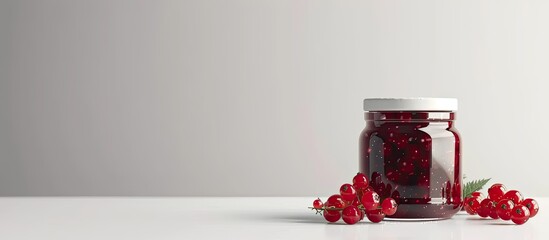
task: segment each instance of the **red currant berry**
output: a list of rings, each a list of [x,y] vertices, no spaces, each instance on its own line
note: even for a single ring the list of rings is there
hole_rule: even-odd
[[[400,194],[398,190],[394,190],[391,195],[391,198],[396,199],[394,200],[401,199],[400,196]]]
[[[366,214],[367,218],[372,222],[374,223],[378,223],[382,221],[384,219],[385,215],[380,209],[376,209],[376,210],[367,211]]]
[[[523,197],[521,193],[519,191],[515,190],[510,190],[503,195],[503,199],[507,199],[512,200],[515,204],[516,205],[521,203],[523,199]]]
[[[364,194],[366,192],[370,191],[374,191],[373,187],[372,186],[368,186],[368,187],[362,190],[362,194]]]
[[[515,205],[513,201],[507,199],[503,199],[499,201],[496,206],[496,210],[497,214],[501,219],[506,221],[511,220],[511,211],[514,207],[514,205]]]
[[[504,185],[503,184],[495,183],[497,184],[493,184],[488,190],[488,194],[490,199],[497,202],[497,201],[501,200],[505,193],[506,189]]]
[[[476,213],[477,212],[471,209],[471,207],[467,204],[470,202],[470,198],[466,198],[465,197],[464,202],[462,209],[466,211],[467,213],[471,215],[475,215]]]
[[[362,198],[361,201],[361,202],[366,211],[376,210],[379,205],[380,201],[380,198],[378,194],[374,191],[369,191],[364,193]]]
[[[353,178],[353,185],[355,189],[360,191],[368,187],[369,183],[367,178],[365,174],[358,172]]]
[[[525,206],[529,209],[530,213],[530,218],[536,216],[539,210],[539,206],[536,200],[529,198],[522,201],[521,205]]]
[[[530,217],[530,213],[527,207],[522,205],[518,205],[514,207],[511,212],[511,219],[514,223],[519,225],[523,224],[528,221],[529,217]]]
[[[340,211],[336,210],[327,210],[325,209],[323,213],[324,218],[329,222],[337,222],[341,217],[341,215]]]
[[[473,197],[477,197],[481,199],[485,198],[484,197],[484,195],[480,192],[476,191],[478,192],[475,192],[471,193],[472,198]]]
[[[318,209],[319,209],[323,207],[323,203],[319,198],[313,201],[313,208]]]
[[[325,204],[326,204],[326,207],[330,207],[342,209],[343,208],[346,206],[345,202],[342,200],[341,195],[337,194],[330,196],[327,200]]]
[[[347,184],[343,184],[340,188],[340,191],[341,197],[344,201],[351,202],[356,198],[357,194],[355,189],[351,184],[345,183]]]
[[[360,220],[363,220],[365,216],[365,214],[363,210],[360,210]]]
[[[387,215],[393,215],[397,210],[397,204],[395,200],[391,198],[387,198],[383,200],[381,205],[383,213]]]
[[[496,204],[493,200],[492,203],[495,206],[490,209],[489,217],[491,217],[493,219],[499,219],[499,217],[497,211]]]
[[[351,205],[359,207],[357,206],[361,205],[361,202],[359,198],[357,197],[352,201]]]
[[[483,202],[480,203],[480,208],[477,210],[477,214],[481,217],[485,218],[489,216],[492,209],[493,207],[494,209],[494,204],[492,200],[488,198],[485,199],[481,201]]]
[[[478,197],[469,197],[471,198],[466,198],[464,204],[464,208],[468,214],[469,213],[471,215],[475,215],[479,209],[481,205],[480,204],[480,198]]]
[[[361,210],[360,210],[355,206],[350,205],[352,206],[347,206],[343,211],[342,213],[343,217],[342,217],[344,222],[348,224],[354,224],[360,221],[360,214]]]

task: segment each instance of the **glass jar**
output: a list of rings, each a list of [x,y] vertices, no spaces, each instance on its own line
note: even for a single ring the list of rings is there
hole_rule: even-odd
[[[419,219],[442,219],[451,217],[460,210],[462,203],[462,181],[460,157],[460,136],[454,125],[455,113],[457,109],[457,99],[441,98],[420,98],[382,99],[364,99],[364,105],[366,125],[360,136],[359,142],[360,146],[360,171],[370,177],[372,187],[382,198],[393,197],[399,205],[396,213],[390,218]]]

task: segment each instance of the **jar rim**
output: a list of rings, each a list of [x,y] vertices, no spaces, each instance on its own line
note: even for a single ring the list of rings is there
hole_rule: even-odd
[[[363,107],[364,111],[369,112],[397,111],[430,111],[453,112],[457,111],[458,107],[458,98],[423,98],[419,97],[417,98],[368,98],[364,99],[363,103]]]

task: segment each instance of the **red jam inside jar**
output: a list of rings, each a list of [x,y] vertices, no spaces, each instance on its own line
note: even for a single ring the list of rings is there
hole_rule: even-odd
[[[460,152],[460,135],[454,126],[455,112],[457,108],[457,100],[441,98],[416,98],[412,99],[364,99],[364,105],[366,125],[360,136],[360,171],[370,177],[372,187],[382,198],[393,197],[399,205],[396,213],[390,218],[407,219],[443,219],[451,217],[460,210],[462,203],[462,194]]]

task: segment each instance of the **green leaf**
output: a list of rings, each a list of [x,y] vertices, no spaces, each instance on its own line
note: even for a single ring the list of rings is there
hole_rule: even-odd
[[[466,183],[463,190],[463,194],[464,198],[467,197],[471,196],[471,195],[473,192],[481,190],[491,179],[492,178],[487,178],[489,179],[484,179],[474,180]]]

